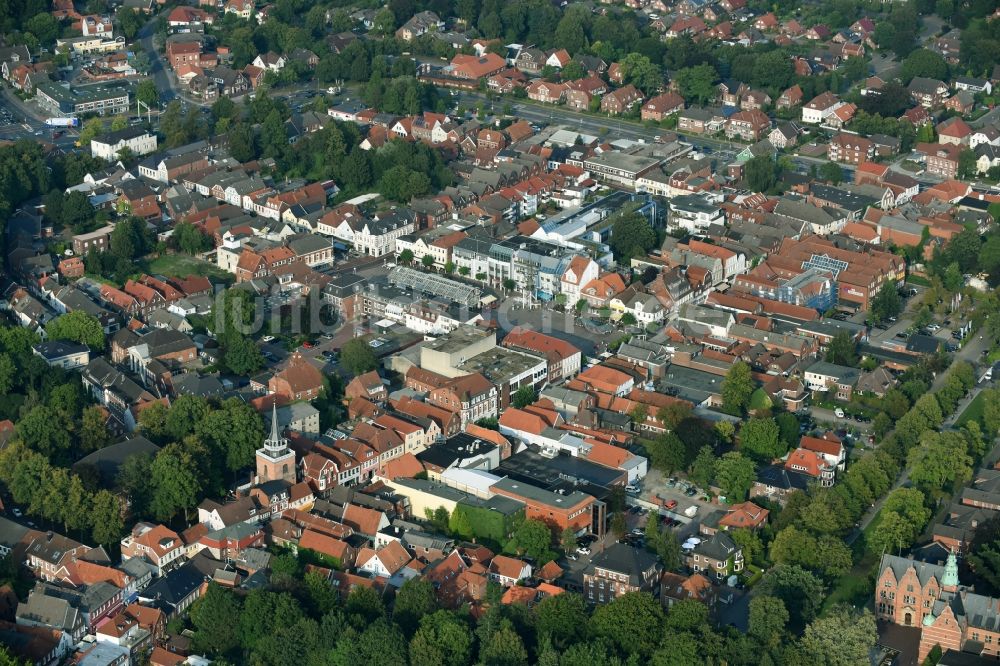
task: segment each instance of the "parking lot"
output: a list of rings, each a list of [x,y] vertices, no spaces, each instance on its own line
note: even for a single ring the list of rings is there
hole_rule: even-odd
[[[643,482],[639,493],[630,497],[634,500],[640,500],[643,506],[658,505],[660,514],[677,521],[672,527],[681,540],[697,532],[698,522],[717,507],[708,498],[705,493],[693,487],[685,480],[674,477],[666,477],[658,470],[650,469]],[[695,506],[695,512],[689,511]]]

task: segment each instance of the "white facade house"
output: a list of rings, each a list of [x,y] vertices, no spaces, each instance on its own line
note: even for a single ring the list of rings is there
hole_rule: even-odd
[[[92,156],[110,161],[118,160],[122,150],[126,148],[135,156],[150,154],[157,150],[157,138],[155,134],[138,127],[129,127],[92,140],[90,144]]]
[[[583,287],[599,277],[600,269],[597,263],[588,257],[577,256],[573,258],[560,280],[560,291],[566,298],[566,307],[573,307],[580,298]]]
[[[720,206],[705,195],[685,195],[673,198],[670,202],[670,213],[668,225],[671,229],[681,228],[693,233],[713,225],[723,225],[725,218],[724,214]]]
[[[402,214],[397,211],[393,211],[383,217],[365,221],[364,225],[355,230],[353,241],[355,250],[360,253],[371,256],[382,256],[395,252],[396,240],[401,236],[413,233],[414,229],[414,221],[411,216]]]

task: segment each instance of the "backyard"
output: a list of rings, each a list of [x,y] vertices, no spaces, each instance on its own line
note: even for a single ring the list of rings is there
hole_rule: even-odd
[[[140,262],[140,267],[144,272],[172,277],[186,277],[192,275],[203,276],[226,282],[230,282],[234,279],[233,275],[219,268],[213,263],[187,255],[179,254],[164,254],[151,260]]]

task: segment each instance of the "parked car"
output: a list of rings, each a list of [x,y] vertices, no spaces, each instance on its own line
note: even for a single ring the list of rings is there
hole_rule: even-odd
[[[638,494],[640,491],[639,486],[635,484],[628,484],[625,488],[625,492],[632,494]]]
[[[685,495],[689,497],[695,496],[698,492],[696,488],[692,487],[690,487],[685,491]]]
[[[670,500],[665,505],[668,510],[673,510],[677,505],[677,501],[675,500]]]
[[[261,338],[261,342],[269,343],[275,340],[275,337],[272,335],[266,335]]]
[[[844,418],[845,414],[844,410],[840,408],[836,408],[834,411],[835,416],[838,418]]]
[[[576,553],[579,555],[589,556],[592,552],[590,548],[585,546],[581,546],[576,549]]]

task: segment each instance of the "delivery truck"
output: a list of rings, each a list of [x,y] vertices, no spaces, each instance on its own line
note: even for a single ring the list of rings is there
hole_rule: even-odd
[[[46,125],[53,127],[79,127],[79,119],[74,117],[60,117],[58,118],[50,118],[45,121]]]

